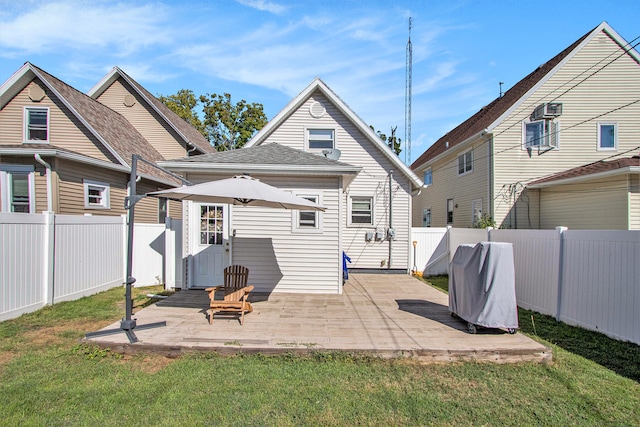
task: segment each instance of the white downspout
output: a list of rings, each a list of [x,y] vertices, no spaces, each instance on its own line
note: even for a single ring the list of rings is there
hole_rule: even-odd
[[[51,174],[51,165],[43,160],[37,152],[34,156],[35,160],[46,168],[46,172],[47,194],[47,212],[53,212],[53,197],[52,193]]]

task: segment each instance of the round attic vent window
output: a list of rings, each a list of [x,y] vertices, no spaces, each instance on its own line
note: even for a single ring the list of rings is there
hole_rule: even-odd
[[[316,101],[310,105],[309,110],[310,115],[315,118],[319,118],[323,117],[326,112],[325,108],[320,102]]]
[[[37,102],[39,102],[43,100],[45,96],[45,92],[44,91],[40,86],[35,85],[30,87],[29,92],[29,97],[32,101]]]
[[[124,105],[128,107],[133,107],[131,106],[135,105],[135,99],[133,95],[129,94],[128,94],[124,96],[124,102],[123,100]]]

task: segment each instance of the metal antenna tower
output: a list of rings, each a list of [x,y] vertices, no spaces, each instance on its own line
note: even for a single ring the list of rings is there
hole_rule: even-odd
[[[409,17],[409,36],[406,48],[406,69],[405,92],[405,164],[409,164],[411,160],[411,116],[412,82],[412,45],[410,35],[411,35],[412,19],[413,18]]]

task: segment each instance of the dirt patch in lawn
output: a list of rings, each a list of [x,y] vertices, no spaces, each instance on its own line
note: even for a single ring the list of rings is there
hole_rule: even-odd
[[[159,372],[176,360],[175,358],[168,358],[160,355],[152,354],[139,354],[135,355],[124,355],[121,362],[128,364],[138,369],[143,372],[150,374],[154,374]]]
[[[59,322],[55,325],[41,328],[25,332],[24,336],[31,349],[35,347],[43,347],[63,344],[72,341],[77,341],[80,336],[87,332],[99,330],[107,325],[104,321],[100,322],[81,320]]]

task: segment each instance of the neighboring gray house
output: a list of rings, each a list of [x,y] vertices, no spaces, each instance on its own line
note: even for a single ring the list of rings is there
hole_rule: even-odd
[[[191,203],[187,205],[184,252],[188,260],[188,287],[207,287],[219,280],[224,266],[234,262],[250,267],[250,281],[258,290],[281,292],[340,293],[342,282],[342,252],[350,256],[352,269],[369,269],[407,273],[409,269],[410,249],[411,196],[422,187],[422,181],[406,167],[384,142],[320,79],[315,79],[240,150],[162,162],[162,166],[182,174],[192,182],[201,182],[246,173],[267,183],[314,201],[327,208],[325,212],[315,213],[251,207],[221,206]],[[224,233],[221,239],[213,244],[201,244],[201,225],[213,218],[221,223],[216,227]]]

